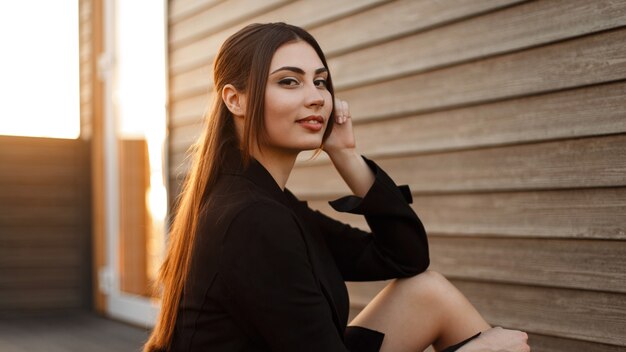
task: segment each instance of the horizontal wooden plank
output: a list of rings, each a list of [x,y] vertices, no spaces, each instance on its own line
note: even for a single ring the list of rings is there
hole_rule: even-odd
[[[87,165],[86,161],[83,165],[78,164],[75,160],[67,159],[57,162],[53,159],[45,160],[42,158],[23,157],[15,160],[4,162],[4,160],[0,159],[4,168],[0,172],[0,183],[22,183],[28,181],[35,181],[38,183],[45,183],[52,184],[62,179],[67,180],[74,180],[78,181],[82,176],[87,176]],[[51,178],[47,179],[44,176],[49,174]]]
[[[83,208],[79,208],[76,206],[32,206],[27,212],[22,209],[16,209],[12,207],[6,207],[0,214],[0,222],[1,226],[22,226],[31,223],[44,223],[50,226],[55,226],[59,225],[63,226],[79,224],[85,223],[88,219]]]
[[[169,23],[172,24],[177,22],[183,19],[193,15],[217,4],[225,0],[174,0],[169,2],[168,11]]]
[[[338,89],[405,75],[462,62],[518,50],[626,25],[626,4],[622,2],[610,2],[578,0],[558,0],[556,1],[533,1],[446,26],[357,51],[353,51],[329,61],[333,78],[333,82]],[[334,34],[332,40],[340,40],[341,35]],[[419,2],[411,2],[416,6]]]
[[[57,185],[70,182],[76,185],[85,184],[89,181],[87,173],[82,172],[81,168],[61,165],[29,164],[24,165],[14,166],[10,169],[11,173],[0,172],[0,184],[21,186],[40,185]]]
[[[85,191],[88,187],[78,187],[76,184],[62,183],[48,185],[42,184],[30,185],[0,184],[0,207],[18,205],[41,205],[64,204],[64,205],[75,204],[77,200],[84,199],[88,196]]]
[[[36,167],[40,165],[44,167],[57,166],[60,168],[69,167],[86,166],[88,161],[88,144],[83,142],[67,144],[47,143],[41,143],[37,142],[29,143],[18,143],[5,140],[0,140],[0,162],[4,167],[0,172],[5,173],[7,169],[17,167],[21,169],[27,166],[31,166]]]
[[[83,293],[79,290],[71,288],[62,288],[58,289],[17,290],[0,290],[0,311],[11,310],[20,310],[25,312],[46,309],[79,308],[84,306],[83,299]]]
[[[447,235],[456,236],[463,235],[472,236],[554,238],[605,239],[622,240],[626,238],[626,187],[618,188],[601,188],[520,192],[472,193],[427,195],[415,194],[412,206],[424,224],[428,233],[440,236]],[[310,207],[321,211],[334,218],[365,230],[369,229],[362,216],[334,211],[325,200],[309,201]]]
[[[326,54],[331,56],[337,53],[343,52],[374,43],[383,41],[406,34],[427,29],[456,20],[522,2],[518,0],[465,0],[452,2],[438,1],[423,1],[401,0],[328,24],[311,30],[311,34],[319,41]]]
[[[170,130],[170,153],[187,152],[193,144],[199,141],[199,138],[205,128],[205,121],[200,121],[202,122],[182,126],[174,128]]]
[[[621,332],[626,330],[626,296],[622,294],[553,288],[453,280],[452,282],[461,290],[491,324],[513,328],[544,335],[564,337],[586,341],[612,344],[622,346],[626,345],[626,337]],[[363,308],[387,282],[350,283],[348,284],[352,305]]]
[[[182,21],[174,22],[169,29],[169,41],[171,49],[193,41],[248,18],[282,5],[293,0],[267,0],[263,1],[249,0],[229,0],[196,12]]]
[[[169,96],[171,102],[175,102],[185,98],[197,96],[207,96],[213,88],[213,68],[211,63],[207,62],[206,64],[178,74],[174,74],[170,76],[170,85]]]
[[[170,128],[174,128],[180,126],[202,122],[213,101],[213,94],[206,94],[208,95],[197,96],[172,102],[170,112],[170,117],[169,122]]]
[[[263,23],[281,21],[302,27],[307,28],[328,22],[340,17],[347,16],[380,3],[388,2],[390,0],[347,0],[338,2],[330,0],[317,0],[315,1],[301,1],[287,3],[280,7],[252,18],[246,19],[230,27],[195,41],[187,45],[171,51],[169,61],[171,72],[176,74],[211,63],[220,45],[231,35],[249,23]]]
[[[589,342],[585,341],[540,335],[530,333],[528,341],[532,351],[551,352],[570,352],[574,351],[597,352],[614,352],[623,351],[623,347],[598,343]],[[434,348],[431,346],[424,352],[435,352]]]
[[[373,156],[440,151],[556,139],[583,137],[597,135],[626,132],[626,104],[626,82],[595,86],[475,106],[394,119],[376,121],[356,125],[354,129],[360,152],[366,155]],[[186,141],[190,137],[175,136]]]
[[[527,285],[584,289],[597,291],[626,293],[626,256],[626,241],[523,239],[497,238],[475,238],[430,236],[431,268],[451,278],[515,283]]]
[[[7,168],[0,171],[4,173],[10,168],[14,169],[17,168],[22,169],[27,167],[64,168],[73,168],[86,167],[88,160],[85,154],[72,150],[52,150],[37,152],[40,148],[33,148],[33,150],[23,150],[26,148],[14,148],[0,153],[0,163]]]
[[[602,343],[596,343],[572,339],[562,338],[537,334],[529,334],[529,344],[532,351],[551,352],[570,352],[574,351],[597,352],[617,352],[624,351],[623,346],[610,345]]]
[[[90,229],[86,224],[82,225],[64,226],[50,226],[34,223],[17,226],[10,226],[0,225],[0,230],[2,234],[0,237],[0,247],[7,248],[31,248],[38,247],[53,248],[66,247],[69,243],[73,246],[78,245],[84,245],[90,241]]]
[[[354,131],[359,151],[370,157],[452,150],[556,139],[581,137],[626,132],[626,107],[623,103],[626,99],[626,83],[622,82],[606,84],[484,104],[462,108],[416,115],[399,118],[355,123]],[[173,128],[170,132],[170,152],[175,153],[185,151],[197,138],[204,127],[202,122]],[[321,154],[314,162],[327,162],[326,154]]]
[[[626,297],[622,294],[530,287],[510,285],[498,285],[456,281],[456,285],[484,315],[488,321],[500,325],[517,327],[530,332],[603,343],[608,343],[622,346],[626,346],[626,336],[621,333],[626,330]]]
[[[87,278],[79,267],[54,268],[43,267],[39,268],[11,268],[13,269],[0,268],[0,289],[26,290],[55,288],[80,288],[84,283]]]
[[[437,70],[338,92],[338,96],[350,103],[352,115],[355,120],[377,119],[389,116],[402,116],[435,110],[440,110],[498,100],[618,80],[626,78],[626,46],[621,45],[626,39],[626,28],[562,42],[555,44]]]
[[[84,263],[84,255],[81,248],[74,246],[67,246],[63,248],[0,248],[0,265],[3,269],[16,268],[67,268],[78,267]]]
[[[390,158],[377,160],[380,166],[392,175],[398,184],[409,184],[414,192],[450,192],[541,189],[553,189],[621,186],[626,185],[626,135],[616,135],[523,145],[519,145],[454,152]],[[297,168],[293,171],[288,183],[288,187],[303,198],[324,197],[345,193],[349,191],[330,163]]]

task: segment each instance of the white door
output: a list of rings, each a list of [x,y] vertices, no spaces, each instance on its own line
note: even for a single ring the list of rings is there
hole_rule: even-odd
[[[99,59],[101,78],[104,82],[104,109],[105,205],[106,267],[99,271],[99,289],[107,296],[107,311],[110,316],[128,322],[145,326],[154,326],[159,302],[154,297],[153,285],[162,257],[165,240],[164,219],[166,215],[167,199],[165,184],[166,159],[164,153],[166,122],[166,1],[142,0],[127,1],[119,0],[104,0],[104,10],[105,54]]]

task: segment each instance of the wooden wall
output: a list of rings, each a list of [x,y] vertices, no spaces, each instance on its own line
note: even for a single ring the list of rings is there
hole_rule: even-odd
[[[94,66],[96,56],[93,37],[94,33],[94,7],[93,0],[79,0],[79,33],[80,77],[80,102],[81,106],[80,113],[81,129],[80,134],[82,139],[88,139],[92,138],[94,114],[93,108],[94,98],[94,88],[92,83],[95,77]]]
[[[90,306],[90,264],[89,159],[88,144],[81,140],[54,139],[23,137],[0,136],[0,314],[68,308],[86,308]]]
[[[103,124],[104,104],[104,87],[101,76],[106,68],[100,68],[98,63],[104,50],[103,0],[80,0],[79,5],[80,21],[79,25],[80,39],[80,95],[81,139],[90,141],[91,168],[91,190],[92,198],[91,207],[92,227],[91,231],[92,245],[92,267],[93,307],[97,312],[105,313],[105,295],[99,290],[98,270],[106,264],[105,256],[104,211],[104,157],[103,142],[104,128]]]
[[[379,0],[329,1],[171,0],[169,13],[170,117],[170,178],[173,197],[186,170],[185,152],[202,130],[202,116],[209,100],[211,61],[224,38],[250,22],[285,21],[309,29],[327,53],[338,96],[350,102],[360,151],[379,162],[397,182],[411,185],[415,208],[429,232],[432,250],[432,268],[448,276],[470,299],[492,324],[530,331],[532,348],[542,351],[619,351],[626,345],[626,143],[626,1],[546,0],[383,1]],[[325,201],[349,192],[325,157],[297,165],[288,187],[311,205],[358,226],[366,227],[361,219],[332,212]],[[349,284],[354,312],[358,312],[385,283]]]

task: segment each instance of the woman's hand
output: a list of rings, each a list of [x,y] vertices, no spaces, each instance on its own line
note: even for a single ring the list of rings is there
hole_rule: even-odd
[[[335,99],[334,108],[334,120],[335,118],[333,129],[331,133],[324,143],[323,150],[330,155],[334,153],[351,149],[354,149],[356,145],[352,127],[352,121],[349,109],[349,106],[347,102],[339,99]]]
[[[375,178],[373,173],[362,157],[356,151],[356,145],[352,127],[351,117],[348,104],[344,101],[336,99],[334,104],[335,118],[333,130],[324,143],[323,149],[329,156],[334,166],[355,195],[362,197],[366,194],[374,182]]]
[[[481,333],[479,337],[471,341],[457,351],[462,352],[529,352],[530,348],[527,343],[528,337],[526,333],[520,331],[504,329],[500,327],[495,327]]]

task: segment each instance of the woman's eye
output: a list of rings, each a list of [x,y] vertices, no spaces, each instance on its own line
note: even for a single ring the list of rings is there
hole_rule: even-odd
[[[279,81],[279,84],[285,86],[296,86],[300,83],[298,81],[292,78],[286,78]]]
[[[319,80],[315,80],[314,83],[316,87],[325,88],[327,87],[327,83],[325,79],[317,79]]]

